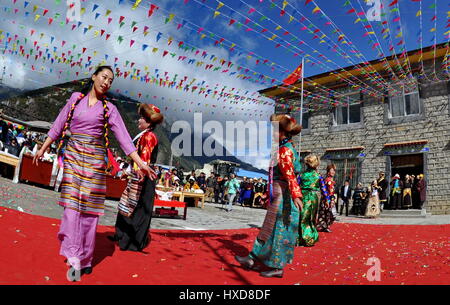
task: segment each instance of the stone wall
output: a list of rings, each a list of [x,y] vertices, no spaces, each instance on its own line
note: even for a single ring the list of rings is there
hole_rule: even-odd
[[[302,134],[302,143],[301,150],[308,150],[322,158],[320,172],[325,172],[326,165],[331,161],[326,159],[326,149],[330,149],[363,146],[362,155],[361,181],[365,186],[378,177],[378,172],[382,170],[388,174],[389,164],[389,158],[385,155],[384,145],[388,143],[405,142],[423,140],[429,140],[424,147],[425,165],[425,178],[427,182],[427,201],[425,205],[426,211],[435,214],[450,214],[450,111],[449,107],[450,99],[449,81],[426,82],[420,86],[420,92],[423,109],[423,116],[402,122],[390,122],[386,117],[388,104],[381,99],[363,98],[362,117],[362,124],[345,129],[335,130],[331,126],[331,109],[317,111],[311,114],[310,123],[310,129]],[[295,139],[296,144],[299,139]]]

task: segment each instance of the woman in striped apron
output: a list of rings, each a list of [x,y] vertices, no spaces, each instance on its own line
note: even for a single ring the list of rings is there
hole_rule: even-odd
[[[111,103],[106,100],[106,94],[112,84],[114,76],[112,68],[108,66],[99,66],[92,76],[86,94],[77,92],[72,94],[66,105],[61,111],[48,134],[48,137],[42,147],[36,154],[33,161],[36,164],[50,145],[61,137],[68,140],[63,153],[63,176],[59,204],[65,208],[58,237],[61,243],[60,254],[66,257],[70,267],[68,278],[72,280],[79,280],[78,275],[92,273],[92,263],[95,245],[95,237],[99,216],[104,214],[104,203],[106,191],[106,174],[108,141],[108,129],[112,130],[125,154],[131,157],[141,170],[153,179],[155,178],[155,173],[139,156],[117,108]],[[62,140],[59,147],[62,154],[62,144]]]

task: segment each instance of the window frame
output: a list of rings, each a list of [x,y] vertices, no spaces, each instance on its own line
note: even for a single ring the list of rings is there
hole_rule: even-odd
[[[343,98],[347,99],[347,101],[346,106],[341,105],[333,106],[332,111],[332,127],[341,127],[354,126],[359,125],[363,123],[362,109],[363,105],[362,104],[361,93],[359,92],[352,92],[341,97],[339,98]],[[339,107],[346,108],[347,108],[347,123],[339,124],[337,118],[338,114],[337,112]],[[354,105],[359,105],[359,122],[350,122],[350,108]],[[350,97],[353,96],[357,96],[355,95],[359,95],[359,102],[356,102],[350,103]]]
[[[419,114],[408,115],[406,116],[392,117],[391,112],[391,104],[390,99],[391,97],[388,92],[385,93],[383,106],[384,114],[384,125],[388,126],[393,125],[422,121],[426,119],[426,108],[424,103],[426,99],[422,96],[424,94],[422,85],[419,84],[415,89],[417,90],[410,92],[418,92],[419,110]]]
[[[299,123],[302,125],[302,130],[310,130],[311,128],[311,121],[310,123],[311,117],[311,113],[309,109],[303,109],[302,120],[302,122]],[[303,126],[303,122],[304,118],[305,118],[305,114],[307,114],[308,115],[307,126]]]
[[[363,159],[359,158],[349,157],[342,157],[340,158],[332,157],[328,159],[328,164],[333,163],[336,167],[336,174],[334,179],[336,182],[336,186],[340,189],[341,186],[344,185],[345,180],[348,176],[351,170],[351,165],[356,165],[354,173],[352,179],[350,179],[350,186],[354,189],[359,182],[362,182],[363,168]],[[345,168],[341,168],[340,165],[344,165],[347,160],[347,175],[343,176],[343,171],[345,171]]]
[[[403,109],[403,115],[397,116],[393,116],[393,109],[392,98],[401,96],[399,95],[389,95],[388,98],[388,118],[391,119],[397,119],[411,117],[416,117],[421,115],[422,113],[422,106],[420,94],[418,86],[414,88],[416,89],[411,91],[412,92],[405,93],[405,86],[402,86],[402,91],[401,95],[403,104],[402,103]],[[417,98],[418,108],[418,113],[408,114],[407,115],[406,106],[406,96],[411,96],[413,95],[417,95],[418,99]]]

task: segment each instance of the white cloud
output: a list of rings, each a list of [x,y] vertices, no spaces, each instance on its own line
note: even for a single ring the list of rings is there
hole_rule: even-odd
[[[81,53],[82,47],[87,49],[83,57],[91,56],[94,65],[99,63],[108,55],[107,63],[113,66],[115,57],[119,58],[118,67],[123,71],[129,70],[123,66],[125,61],[134,62],[136,67],[145,75],[144,67],[149,67],[150,76],[154,74],[155,69],[159,69],[161,77],[167,71],[172,79],[176,73],[178,80],[186,76],[191,80],[196,79],[196,83],[206,81],[210,89],[214,89],[217,84],[220,92],[222,87],[233,88],[243,96],[246,91],[253,92],[266,87],[230,76],[226,73],[207,71],[204,68],[178,61],[178,56],[183,56],[208,63],[211,55],[229,61],[242,63],[252,68],[255,64],[244,61],[244,57],[221,47],[215,47],[213,42],[199,39],[195,31],[195,38],[190,31],[177,30],[176,23],[165,24],[162,16],[157,13],[151,18],[147,18],[147,9],[130,10],[130,4],[118,6],[116,1],[95,1],[100,7],[92,13],[93,2],[82,2],[87,11],[81,18],[82,25],[72,31],[72,22],[64,26],[58,25],[65,17],[65,0],[58,6],[53,1],[47,2],[36,0],[30,0],[27,8],[23,9],[23,3],[11,4],[11,9],[19,9],[17,14],[0,11],[0,18],[4,19],[0,28],[6,32],[19,36],[20,44],[24,45],[24,38],[28,39],[25,49],[33,48],[34,40],[40,45],[47,43],[52,54],[54,45],[58,48],[58,52],[63,50],[66,54],[70,51],[75,55]],[[203,111],[205,120],[266,120],[273,110],[273,106],[256,104],[250,102],[236,104],[215,99],[210,97],[206,98],[195,93],[189,93],[134,81],[117,78],[114,83],[113,90],[118,89],[122,92],[134,93],[133,98],[141,91],[143,97],[148,94],[151,98],[145,101],[153,103],[164,109],[165,115],[172,120],[186,120],[191,122],[195,111]],[[7,69],[14,71],[13,87],[37,88],[59,83],[75,78],[74,71],[79,71],[81,77],[89,70],[85,69],[70,69],[68,65],[31,60],[26,61],[23,57],[8,55]],[[186,43],[193,42],[209,54],[205,59],[192,52],[185,52],[179,49],[176,40],[169,47],[167,41],[168,36]],[[171,0],[164,3],[177,16],[184,16],[184,6],[179,5],[180,1]],[[239,37],[245,48],[252,49],[256,46],[249,38]],[[93,32],[103,29],[112,36],[107,42],[104,35],[94,38]],[[44,8],[50,11],[34,23],[34,15],[42,12]],[[162,59],[161,53],[163,49],[178,54],[173,59],[169,54]],[[27,67],[19,69],[9,63],[13,61],[26,63]],[[43,69],[47,71],[52,68],[52,73],[38,73],[30,70],[32,64],[38,70]],[[133,34],[129,23],[133,20],[137,21],[138,30]],[[113,21],[108,25],[105,10],[110,8]],[[54,17],[57,12],[61,16],[49,26],[47,17]],[[34,5],[39,7],[35,14],[31,13],[29,17],[24,16],[25,11],[31,12]],[[118,18],[123,15],[125,24],[121,29],[118,25]],[[164,33],[164,37],[157,43],[155,37],[158,32]],[[146,37],[142,34],[144,26],[149,26],[149,33]],[[117,41],[117,35],[123,36],[124,40],[120,45]],[[84,35],[83,29],[90,25],[94,26]],[[162,50],[156,54],[151,51],[154,46]],[[146,51],[142,51],[142,43],[150,45]],[[136,40],[135,44],[130,48],[130,39]],[[95,20],[95,13],[100,13],[101,17]],[[54,37],[54,43],[50,45],[50,37]],[[35,35],[30,35],[31,29],[35,30]],[[66,41],[66,46],[61,46],[62,40]],[[72,71],[71,75],[67,77],[66,71]],[[40,51],[45,51],[46,47],[41,46]],[[233,27],[225,27],[232,32]],[[44,33],[44,37],[40,39],[40,33]],[[201,24],[206,24],[207,20],[203,20]],[[92,56],[95,50],[97,56]],[[218,59],[215,64],[221,64]],[[77,46],[73,50],[72,45]],[[85,58],[83,64],[87,63]]]
[[[20,62],[14,60],[13,58],[5,56],[0,56],[0,65],[1,69],[0,71],[2,83],[8,86],[16,88],[23,89],[26,81],[26,72],[23,66]],[[10,69],[6,69],[7,66]],[[5,70],[2,68],[5,67]]]

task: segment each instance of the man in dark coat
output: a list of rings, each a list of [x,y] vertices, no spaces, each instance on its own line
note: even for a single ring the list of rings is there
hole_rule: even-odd
[[[362,183],[358,183],[353,193],[352,200],[353,198],[353,207],[354,213],[358,216],[360,215],[364,215],[364,205],[366,194],[363,188]]]
[[[425,201],[426,201],[426,188],[427,188],[425,179],[423,174],[421,174],[418,176],[419,180],[416,187],[419,194],[420,200],[420,204],[419,208],[422,209]]]
[[[205,192],[206,192],[206,174],[202,172],[201,172],[200,176],[196,178],[196,181],[200,188],[201,189]]]
[[[349,201],[351,197],[352,199],[352,189],[350,185],[350,181],[347,179],[344,183],[340,190],[339,195],[343,203],[342,203],[340,211],[340,215],[344,214],[343,213],[344,205],[346,209],[346,216],[350,215],[349,214]]]

